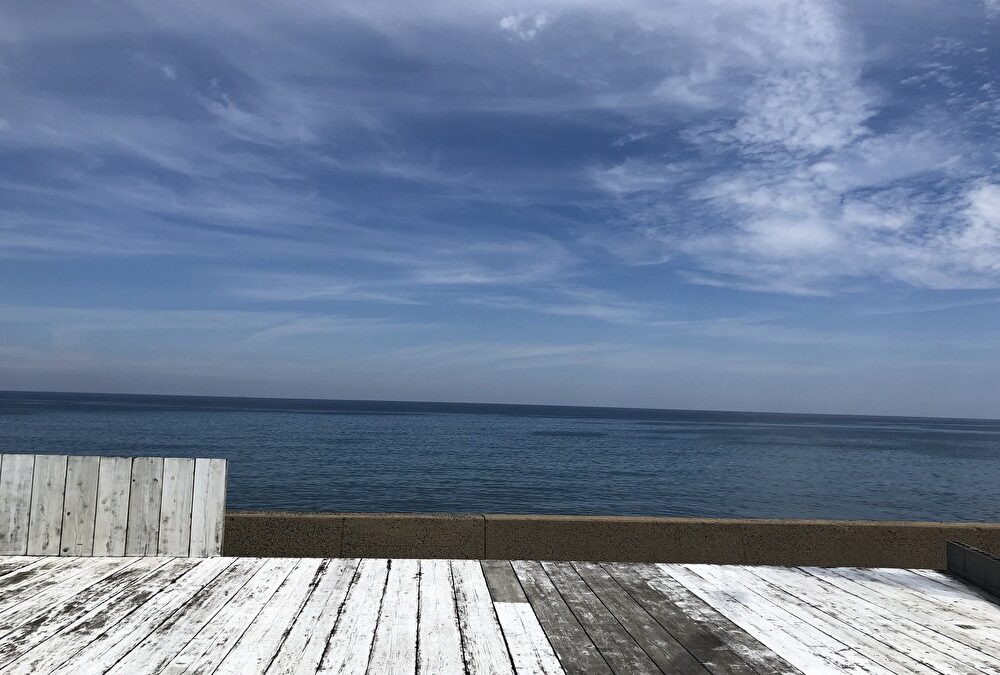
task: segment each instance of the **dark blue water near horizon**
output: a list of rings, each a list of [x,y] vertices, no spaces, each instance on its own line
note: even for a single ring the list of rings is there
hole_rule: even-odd
[[[0,392],[0,452],[225,457],[231,460],[228,508],[307,511],[376,511],[601,514],[724,517],[1000,521],[1000,421],[990,420],[475,404],[56,393]]]

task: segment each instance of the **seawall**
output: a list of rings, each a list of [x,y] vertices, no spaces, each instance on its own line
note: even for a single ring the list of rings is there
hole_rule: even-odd
[[[955,523],[888,521],[778,520],[473,514],[307,513],[230,511],[226,513],[224,554],[233,556],[288,557],[361,557],[586,560],[774,565],[851,566],[946,569],[946,541],[955,540],[995,554],[1000,552],[1000,523]]]

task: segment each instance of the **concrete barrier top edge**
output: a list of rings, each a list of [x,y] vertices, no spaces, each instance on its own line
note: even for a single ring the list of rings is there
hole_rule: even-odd
[[[664,524],[775,525],[875,527],[938,528],[945,527],[957,529],[1000,529],[1000,522],[899,521],[881,520],[791,519],[745,518],[666,517],[656,516],[626,516],[534,514],[448,513],[366,512],[319,512],[240,510],[229,510],[226,515],[239,517],[296,518],[395,519],[430,520],[482,520],[511,523],[522,522],[551,522]]]

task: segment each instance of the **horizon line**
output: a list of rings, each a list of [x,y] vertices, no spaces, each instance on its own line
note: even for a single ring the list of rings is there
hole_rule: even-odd
[[[202,394],[177,394],[120,392],[69,391],[0,389],[0,395],[17,394],[116,396],[130,396],[172,398],[232,399],[268,401],[301,401],[339,403],[349,402],[370,403],[440,405],[473,405],[499,407],[552,408],[654,412],[701,413],[720,413],[758,415],[875,418],[1000,422],[1000,418],[935,416],[922,415],[854,413],[826,413],[802,411],[745,410],[682,408],[664,408],[636,406],[582,405],[546,403],[517,403],[486,401],[436,401],[407,399],[327,398],[281,396],[261,396]]]

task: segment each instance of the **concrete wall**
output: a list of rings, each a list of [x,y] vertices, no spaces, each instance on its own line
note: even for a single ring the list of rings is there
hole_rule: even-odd
[[[363,514],[256,512],[227,512],[224,553],[231,556],[381,557],[647,561],[792,565],[909,567],[945,569],[945,542],[953,539],[992,553],[1000,553],[1000,523],[961,524],[949,523],[869,521],[813,521],[561,516],[410,514]]]

